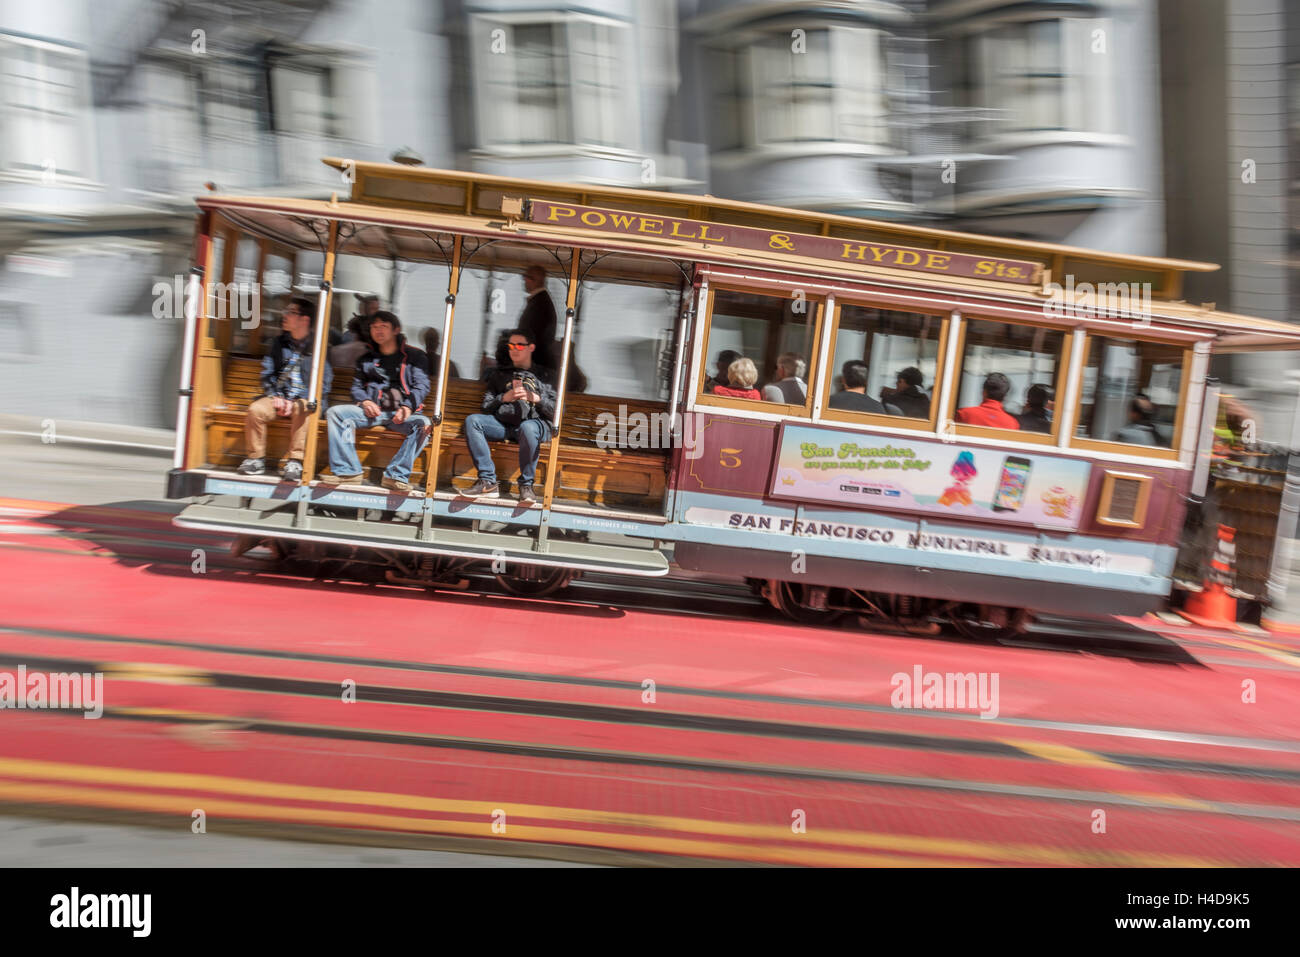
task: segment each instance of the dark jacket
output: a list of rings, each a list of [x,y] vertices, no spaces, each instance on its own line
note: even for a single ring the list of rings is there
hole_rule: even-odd
[[[553,351],[557,321],[555,307],[547,291],[543,289],[528,298],[518,322],[518,327],[528,332],[533,339],[536,347],[533,354],[533,363],[550,371],[557,367],[556,358]]]
[[[929,418],[931,402],[930,397],[913,385],[904,390],[894,391],[888,395],[882,395],[882,401],[888,405],[896,407],[903,416],[917,418]]]
[[[482,378],[485,390],[481,406],[482,413],[493,415],[504,424],[514,428],[526,419],[539,418],[550,424],[554,418],[556,402],[553,372],[535,363],[527,370],[516,369],[513,365],[497,365],[487,370]],[[518,375],[526,378],[531,375],[536,381],[535,389],[540,397],[540,401],[534,405],[526,400],[517,400],[507,403],[501,402],[501,395],[510,389],[512,380]]]
[[[303,340],[296,342],[288,332],[281,332],[271,344],[268,353],[262,359],[260,382],[264,395],[292,399],[305,398],[309,393],[312,373],[311,364],[314,351],[314,336],[310,334]],[[322,400],[327,397],[332,386],[332,368],[326,360],[324,367],[322,386]],[[300,364],[302,387],[296,389],[291,386],[289,365],[296,360]]]
[[[871,396],[845,389],[835,393],[829,398],[828,407],[835,410],[852,411],[873,414],[886,414],[886,408],[879,402]]]
[[[1124,443],[1156,447],[1168,447],[1170,443],[1152,421],[1139,421],[1129,423],[1117,431],[1113,441]]]
[[[1050,433],[1052,428],[1052,421],[1045,409],[1039,408],[1027,407],[1024,411],[1015,417],[1019,423],[1022,431],[1045,433]]]
[[[414,412],[419,412],[430,389],[427,357],[423,351],[408,344],[405,337],[399,337],[398,352],[401,359],[396,383],[390,381],[380,361],[380,353],[373,348],[361,356],[356,363],[351,390],[352,397],[358,404],[366,400],[373,401],[383,407],[382,394],[389,389],[396,389],[400,394],[400,405],[408,407]]]

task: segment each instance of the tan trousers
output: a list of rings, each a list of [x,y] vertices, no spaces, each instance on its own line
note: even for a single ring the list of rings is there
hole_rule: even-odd
[[[266,454],[268,424],[278,418],[272,397],[262,397],[252,403],[246,412],[245,429],[247,454],[248,458],[264,458]],[[304,459],[309,417],[306,399],[293,400],[290,418],[291,437],[288,458],[300,461]]]

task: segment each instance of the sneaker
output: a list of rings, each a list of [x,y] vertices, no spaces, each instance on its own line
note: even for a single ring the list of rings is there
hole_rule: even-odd
[[[408,482],[392,478],[388,475],[384,475],[381,481],[382,487],[392,490],[403,492],[410,492],[413,486]]]
[[[518,490],[518,500],[521,505],[530,506],[536,504],[537,500],[532,483],[520,483]]]
[[[327,474],[320,476],[320,482],[329,485],[352,484],[359,484],[364,477],[364,473],[360,473],[353,475],[345,475]]]
[[[303,470],[301,461],[296,460],[291,460],[286,463],[281,472],[281,476],[284,481],[295,482],[300,482],[302,478]]]
[[[480,478],[472,486],[459,492],[457,497],[472,499],[494,499],[499,497],[499,485],[495,482],[488,482]]]
[[[238,474],[247,475],[260,475],[264,473],[265,469],[265,463],[263,458],[246,458],[240,465],[237,470]]]

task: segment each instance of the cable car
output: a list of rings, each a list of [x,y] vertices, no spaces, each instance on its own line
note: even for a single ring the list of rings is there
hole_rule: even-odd
[[[175,524],[235,535],[241,549],[265,542],[280,556],[383,563],[395,580],[436,584],[482,565],[514,594],[547,594],[587,571],[628,576],[711,575],[750,581],[778,610],[801,622],[826,622],[849,611],[912,624],[947,621],[971,637],[1014,635],[1033,614],[1135,615],[1166,607],[1178,588],[1196,588],[1184,532],[1189,513],[1203,520],[1221,408],[1208,365],[1215,352],[1296,348],[1300,328],[1181,301],[1184,275],[1218,268],[1206,263],[1125,255],[695,196],[328,159],[351,196],[313,199],[202,195],[189,283],[177,446],[167,497],[192,499]],[[329,477],[330,409],[357,404],[354,384],[373,342],[335,350],[348,306],[376,292],[414,347],[416,326],[426,324],[428,390],[419,405],[427,441],[396,488],[382,482],[406,436],[361,420],[352,435],[361,475]],[[535,469],[535,502],[519,493],[520,446],[500,440],[489,447],[501,491],[495,499],[465,497],[478,476],[465,423],[485,408],[482,372],[509,360],[493,351],[542,291],[552,304],[554,331],[543,321],[538,349],[550,353],[555,399]],[[263,397],[276,326],[307,307],[311,332],[298,420],[278,414],[264,426],[266,473],[239,474],[250,447],[249,406]],[[1272,555],[1284,473],[1273,467],[1257,486],[1267,492],[1255,547]],[[303,471],[275,474],[274,460],[294,454]],[[1270,563],[1252,573],[1261,597]]]

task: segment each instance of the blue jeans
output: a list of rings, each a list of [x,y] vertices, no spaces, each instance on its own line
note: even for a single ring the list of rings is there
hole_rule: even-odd
[[[479,413],[466,417],[464,430],[469,450],[477,468],[479,478],[493,484],[497,481],[489,442],[510,439],[519,443],[520,484],[532,484],[541,443],[550,437],[550,425],[541,419],[527,419],[518,427],[507,427],[492,415]]]
[[[358,427],[382,426],[407,436],[385,471],[386,475],[398,481],[407,481],[416,457],[429,440],[424,431],[431,423],[427,417],[413,413],[399,425],[391,422],[394,412],[383,411],[375,418],[368,417],[358,404],[332,406],[326,413],[328,428],[329,460],[331,471],[336,475],[357,475],[363,471],[355,450],[355,432]]]

